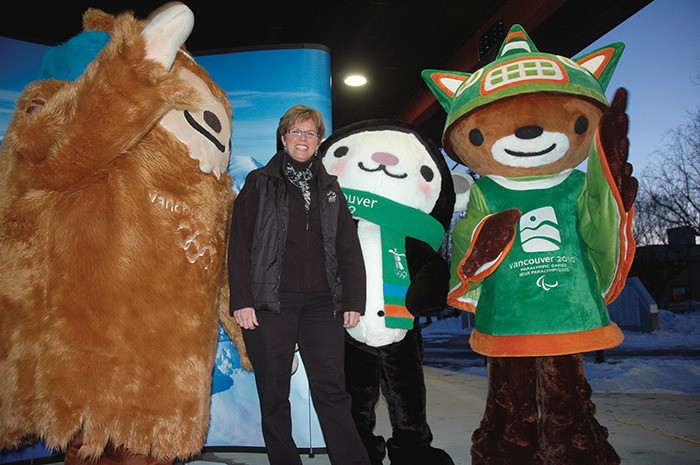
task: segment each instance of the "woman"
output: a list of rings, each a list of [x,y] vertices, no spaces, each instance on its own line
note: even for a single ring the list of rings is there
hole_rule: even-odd
[[[261,411],[263,436],[270,465],[302,464],[292,433],[289,398],[292,363],[296,344],[306,369],[313,403],[321,425],[331,463],[337,465],[370,464],[350,414],[351,400],[345,389],[344,366],[344,329],[357,325],[365,303],[365,282],[364,265],[355,226],[336,178],[328,174],[315,155],[325,130],[323,118],[317,110],[297,104],[281,117],[277,133],[283,147],[264,167],[251,172],[234,204],[229,249],[229,271],[231,294],[231,313],[243,330],[244,342],[255,373]]]

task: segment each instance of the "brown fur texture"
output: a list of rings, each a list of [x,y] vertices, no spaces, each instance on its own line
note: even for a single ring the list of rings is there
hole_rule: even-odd
[[[484,415],[479,428],[472,434],[472,465],[618,465],[621,459],[608,440],[608,431],[595,419],[595,406],[591,399],[591,388],[585,376],[582,353],[551,354],[556,346],[552,339],[538,339],[529,333],[522,338],[512,338],[498,349],[479,340],[480,353],[489,354],[489,387]],[[619,88],[610,107],[603,110],[588,99],[550,93],[517,95],[499,100],[477,109],[454,124],[447,133],[452,148],[465,164],[482,175],[521,177],[552,175],[574,168],[586,159],[598,128],[600,132],[602,165],[609,168],[611,189],[619,195],[623,211],[630,214],[637,191],[637,181],[632,175],[632,166],[628,162],[628,121],[626,113],[627,92]],[[510,251],[508,245],[513,237],[521,212],[512,208],[491,214],[483,219],[483,225],[460,263],[459,272],[466,276],[491,273],[499,256]],[[566,134],[569,145],[564,156],[548,164],[515,166],[504,164],[494,156],[496,143],[520,130],[536,127],[554,133]],[[576,338],[558,339],[557,343],[572,352]],[[528,297],[512,304],[535,307]],[[576,129],[580,116],[585,116],[587,124]],[[628,247],[633,256],[634,243],[622,244],[621,249]],[[621,266],[621,275],[623,280],[628,270]],[[587,335],[586,343],[595,342],[594,337]],[[623,229],[627,220],[624,215],[620,221]],[[493,355],[504,347],[506,354]],[[476,338],[473,333],[470,341],[474,347]],[[477,130],[481,137],[473,137]]]
[[[211,380],[217,341],[218,315],[228,314],[228,288],[225,265],[229,219],[234,196],[228,174],[204,173],[186,145],[157,122],[170,110],[198,109],[197,91],[179,77],[183,67],[203,80],[231,121],[229,98],[192,59],[180,52],[170,70],[146,58],[141,32],[144,23],[127,13],[114,18],[98,10],[88,10],[83,21],[87,29],[106,29],[112,39],[80,78],[72,82],[50,80],[31,83],[21,95],[0,152],[0,317],[0,448],[14,448],[37,438],[59,451],[81,433],[81,457],[99,457],[107,444],[157,458],[186,458],[201,451],[209,422]],[[224,327],[241,349],[240,329],[227,317]]]
[[[606,149],[608,163],[612,177],[620,193],[624,209],[627,213],[631,210],[638,191],[638,180],[632,176],[633,166],[628,162],[629,144],[628,133],[629,121],[626,113],[627,99],[628,95],[626,89],[621,88],[616,91],[611,107],[603,115],[600,125],[601,143]]]
[[[521,212],[516,209],[509,209],[507,210],[495,213],[485,220],[481,232],[477,237],[473,247],[473,251],[464,261],[461,267],[461,271],[464,275],[469,276],[473,275],[484,265],[497,259],[512,241],[515,235],[515,229],[521,217]]]
[[[445,134],[446,144],[461,162],[480,175],[498,175],[508,177],[547,175],[560,172],[565,169],[577,166],[587,158],[589,148],[602,114],[602,109],[588,99],[550,93],[528,94],[526,100],[521,96],[515,96],[496,101],[467,115],[448,129]],[[565,156],[554,162],[538,167],[515,167],[502,164],[495,160],[491,154],[493,142],[503,137],[514,133],[518,128],[531,125],[539,126],[550,132],[557,132],[569,135],[570,148]],[[590,130],[582,134],[575,134],[573,130],[573,122],[580,115],[587,116]],[[472,144],[469,135],[473,129],[479,129],[484,135],[485,142],[480,145]]]
[[[472,435],[472,465],[561,465],[580,464],[595,465],[620,464],[620,458],[608,441],[608,430],[595,419],[595,406],[591,399],[592,390],[585,377],[583,356],[579,354],[552,357],[494,357],[489,360],[489,399],[497,398],[499,402],[488,402],[480,426]]]

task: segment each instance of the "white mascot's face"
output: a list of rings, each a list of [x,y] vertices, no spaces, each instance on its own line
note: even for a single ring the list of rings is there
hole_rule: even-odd
[[[338,177],[341,187],[370,192],[392,200],[400,204],[418,209],[427,213],[431,212],[440,195],[442,177],[428,150],[414,134],[387,129],[360,132],[346,136],[331,145],[323,158],[323,162],[328,172]]]
[[[171,110],[161,119],[160,124],[188,147],[190,157],[198,161],[200,170],[205,173],[213,173],[218,180],[222,173],[226,172],[229,163],[232,128],[232,124],[224,106],[211,92],[204,81],[187,69],[182,68],[180,72],[180,78],[193,86],[198,93],[201,106],[197,111],[183,110]]]

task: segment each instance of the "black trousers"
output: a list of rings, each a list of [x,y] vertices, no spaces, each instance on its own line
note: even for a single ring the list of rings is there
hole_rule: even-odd
[[[282,306],[282,313],[256,312],[259,325],[255,330],[243,330],[244,342],[254,370],[261,410],[262,430],[270,465],[303,465],[292,436],[291,411],[289,400],[292,363],[296,344],[304,364],[309,382],[312,401],[320,422],[330,461],[334,465],[369,465],[369,459],[361,441],[351,415],[351,399],[345,388],[344,359],[344,331],[342,314],[334,315],[330,296],[323,294],[284,293],[280,295]]]

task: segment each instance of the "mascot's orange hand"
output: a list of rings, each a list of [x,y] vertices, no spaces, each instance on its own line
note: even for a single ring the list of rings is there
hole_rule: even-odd
[[[480,267],[497,259],[507,249],[514,239],[516,226],[521,216],[521,212],[516,209],[510,209],[494,214],[486,218],[477,235],[476,241],[471,248],[472,252],[462,265],[461,271],[466,278],[474,275]]]
[[[627,91],[623,88],[618,88],[615,94],[612,103],[602,116],[599,127],[601,142],[607,162],[621,196],[625,211],[629,211],[633,204],[637,194],[638,182],[632,175],[632,166],[628,161],[629,146],[628,131],[628,117],[626,113],[627,99]]]

